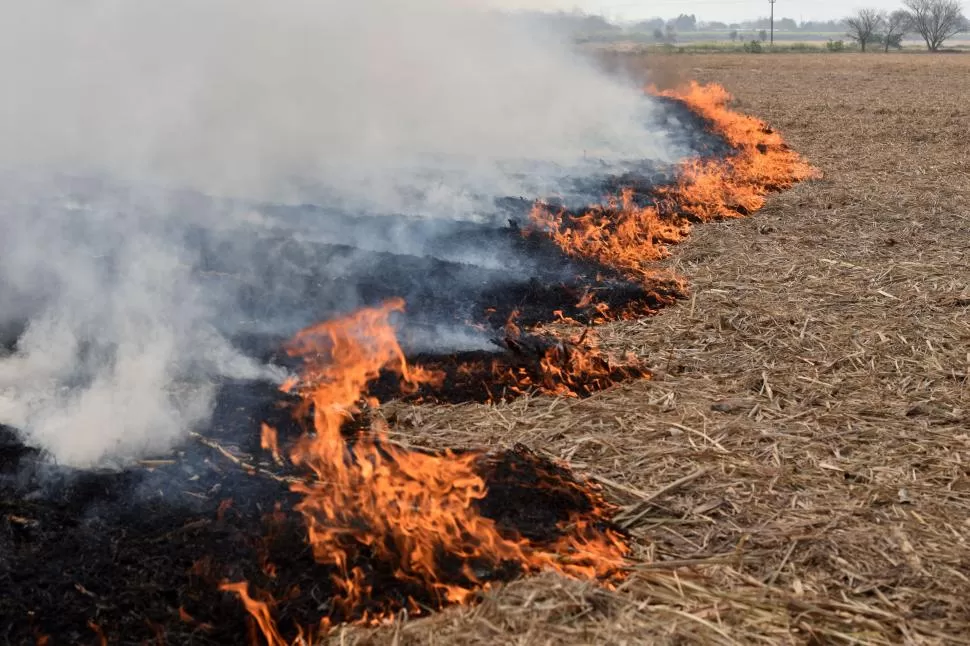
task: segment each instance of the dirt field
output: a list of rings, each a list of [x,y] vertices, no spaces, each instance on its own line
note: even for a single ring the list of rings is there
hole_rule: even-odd
[[[602,333],[612,346],[648,356],[658,374],[653,381],[626,384],[581,402],[538,398],[507,405],[401,409],[397,431],[409,442],[463,445],[526,443],[599,479],[614,500],[631,508],[624,516],[639,540],[639,563],[617,592],[551,577],[520,581],[490,593],[484,603],[369,633],[353,629],[333,635],[334,642],[470,644],[801,643],[970,644],[970,134],[970,55],[871,55],[683,55],[627,61],[641,73],[665,84],[686,78],[720,82],[736,95],[738,108],[766,119],[826,174],[824,179],[772,197],[764,210],[752,218],[699,227],[668,264],[691,280],[693,298],[649,320],[614,325]]]

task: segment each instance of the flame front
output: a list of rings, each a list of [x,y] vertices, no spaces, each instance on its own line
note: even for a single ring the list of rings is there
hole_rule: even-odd
[[[797,182],[820,177],[820,172],[787,146],[779,133],[757,118],[730,110],[727,106],[732,97],[722,86],[716,84],[704,85],[692,82],[686,87],[677,91],[650,92],[682,101],[694,112],[709,121],[714,131],[723,137],[737,152],[723,160],[690,159],[681,165],[679,181],[675,187],[659,190],[661,198],[673,203],[671,208],[684,215],[702,221],[750,214],[762,208],[768,193],[790,188]]]
[[[692,111],[709,122],[712,131],[724,138],[735,152],[724,159],[689,159],[679,164],[676,184],[654,189],[654,205],[638,206],[629,190],[609,200],[605,206],[595,205],[582,215],[554,212],[542,204],[537,204],[531,215],[533,225],[547,232],[566,253],[597,260],[645,282],[656,280],[658,273],[647,264],[669,256],[669,246],[685,239],[691,231],[691,222],[745,216],[761,208],[768,193],[789,188],[799,181],[819,177],[820,173],[786,145],[781,136],[761,120],[729,109],[730,94],[718,84],[702,85],[692,82],[683,89],[670,91],[647,90],[653,94],[681,101]]]
[[[375,570],[390,572],[403,589],[414,590],[438,607],[451,603],[466,603],[489,586],[490,575],[513,567],[518,573],[550,569],[573,577],[616,579],[629,549],[622,536],[597,524],[602,518],[573,517],[562,523],[561,536],[551,544],[538,544],[499,527],[475,508],[487,493],[486,483],[476,470],[484,455],[479,452],[457,453],[410,450],[391,442],[379,428],[344,437],[345,424],[375,402],[363,400],[369,383],[385,371],[394,371],[409,388],[441,379],[437,373],[408,366],[388,318],[404,304],[397,300],[301,331],[288,345],[288,352],[304,360],[303,374],[287,382],[283,388],[302,397],[298,415],[312,420],[312,427],[291,446],[290,461],[310,475],[290,487],[304,497],[296,508],[303,516],[316,562],[333,567],[333,616],[370,623],[402,610],[420,614],[419,600],[409,596],[393,602],[372,588]],[[269,604],[249,596],[247,583],[230,583],[223,588],[239,595],[268,644],[286,644],[271,617]],[[277,455],[277,435],[269,426],[263,426],[263,446]],[[321,620],[322,630],[330,626],[330,615]]]

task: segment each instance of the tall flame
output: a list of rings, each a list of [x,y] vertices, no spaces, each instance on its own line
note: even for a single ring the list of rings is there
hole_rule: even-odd
[[[495,521],[481,515],[474,505],[486,496],[486,482],[475,470],[483,454],[414,451],[391,443],[379,428],[346,439],[341,431],[348,420],[362,411],[362,400],[368,385],[384,371],[395,371],[410,388],[440,378],[438,374],[408,366],[388,318],[403,307],[403,301],[397,300],[306,329],[289,343],[287,352],[304,360],[304,372],[284,385],[285,391],[298,393],[304,401],[299,414],[312,418],[312,429],[295,442],[289,454],[292,463],[307,470],[311,477],[290,487],[304,497],[296,508],[303,516],[316,562],[333,567],[334,606],[338,617],[359,617],[369,623],[402,609],[420,613],[420,607],[413,598],[376,605],[369,574],[378,563],[392,572],[396,579],[432,598],[437,605],[467,602],[488,586],[488,574],[512,565],[525,572],[549,569],[573,577],[617,577],[628,549],[623,537],[611,530],[604,530],[582,517],[571,518],[561,526],[562,535],[553,545],[541,545],[498,527]],[[272,619],[269,605],[250,596],[246,583],[227,583],[222,588],[239,595],[269,645],[286,644]],[[264,425],[264,447],[277,451],[276,432]],[[329,616],[321,621],[321,629],[329,627]]]

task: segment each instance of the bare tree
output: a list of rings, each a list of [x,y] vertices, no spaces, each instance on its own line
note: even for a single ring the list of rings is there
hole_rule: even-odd
[[[874,41],[878,30],[882,22],[882,14],[876,9],[867,8],[860,10],[854,15],[845,19],[845,22],[848,28],[847,36],[859,43],[862,52],[865,52],[867,44]]]
[[[912,22],[912,30],[920,34],[923,38],[929,51],[938,51],[945,41],[967,28],[967,21],[962,12],[962,6],[960,0],[904,0],[903,4],[909,9],[910,18]]]
[[[901,9],[883,15],[882,22],[884,29],[882,36],[882,40],[884,47],[884,51],[888,53],[890,47],[899,48],[902,46],[902,39],[906,33],[912,31],[912,22],[910,14],[906,11]]]

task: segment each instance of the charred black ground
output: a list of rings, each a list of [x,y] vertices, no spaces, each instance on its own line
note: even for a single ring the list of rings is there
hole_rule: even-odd
[[[303,518],[291,510],[298,499],[266,464],[247,462],[245,469],[208,444],[194,443],[168,459],[144,464],[142,468],[111,473],[76,473],[45,463],[42,456],[18,443],[9,428],[0,428],[0,512],[3,516],[0,569],[0,612],[5,619],[0,644],[28,644],[46,634],[56,643],[97,643],[92,621],[112,644],[176,643],[181,644],[238,644],[249,628],[246,613],[236,598],[217,589],[223,580],[249,580],[253,588],[272,595],[281,632],[295,636],[298,626],[313,626],[322,616],[337,621],[357,619],[328,604],[332,571],[316,563],[307,544]],[[481,457],[478,469],[489,485],[489,495],[478,505],[482,514],[495,520],[504,532],[551,544],[560,536],[556,525],[593,508],[591,493],[565,470],[518,446],[511,451]],[[408,607],[409,596],[427,611],[443,605],[420,587],[405,584],[363,554],[351,565],[364,567],[367,581],[378,590],[371,612]],[[474,569],[481,580],[508,580],[522,573],[516,563],[481,564]],[[230,428],[212,429],[209,438],[243,457],[243,448],[231,442],[241,440]],[[457,564],[441,561],[442,572],[458,583],[464,579]],[[251,393],[242,393],[232,404],[250,405]],[[257,418],[233,420],[255,425]]]
[[[268,382],[223,383],[211,424],[176,452],[118,471],[75,471],[55,465],[42,453],[25,445],[15,429],[0,427],[0,614],[0,644],[30,644],[47,635],[54,643],[95,643],[102,632],[110,643],[237,644],[248,629],[247,614],[235,596],[217,590],[220,582],[246,579],[278,600],[274,612],[284,635],[329,616],[335,621],[353,620],[331,605],[330,571],[314,562],[286,477],[272,462],[258,462],[260,423],[276,425],[283,437],[298,433],[287,398]],[[449,401],[500,399],[522,392],[496,376],[499,372],[528,374],[534,384],[544,379],[538,363],[551,352],[563,362],[583,348],[559,339],[504,331],[512,315],[523,329],[565,317],[589,324],[599,312],[583,300],[644,312],[660,308],[679,296],[675,282],[645,285],[597,263],[569,258],[541,233],[522,233],[533,200],[525,198],[496,199],[494,217],[475,223],[341,213],[317,206],[263,206],[264,211],[286,218],[315,220],[320,236],[295,238],[284,231],[265,230],[248,243],[244,260],[218,234],[200,227],[186,236],[186,248],[197,252],[199,277],[233,294],[233,318],[222,321],[226,333],[248,354],[294,367],[282,350],[282,333],[393,297],[404,297],[408,312],[399,326],[409,359],[446,372],[446,388],[420,391],[416,396]],[[479,510],[509,533],[552,543],[559,537],[557,524],[593,506],[595,492],[564,470],[521,447],[479,459],[479,470],[490,489]],[[576,180],[562,207],[575,209],[632,186],[638,203],[650,202],[652,189],[673,180],[671,169],[643,163],[628,172]],[[728,154],[727,146],[682,104],[664,100],[663,126],[704,157]],[[409,596],[429,610],[443,605],[362,559],[368,580],[379,592],[374,610],[405,606]],[[615,380],[643,373],[604,364],[602,376],[574,386],[578,395],[590,394]],[[400,240],[421,242],[412,248],[369,248],[359,242],[386,236],[390,228]],[[506,580],[522,574],[514,563],[476,573],[484,580]],[[452,351],[428,351],[427,337],[439,339],[458,330],[460,339]],[[373,385],[377,395],[391,398],[399,393],[392,374]],[[2,344],[14,350],[19,329],[3,330]],[[334,243],[335,232],[348,238]]]
[[[607,163],[589,176],[557,180],[561,192],[555,196],[509,196],[483,200],[492,204],[473,221],[406,215],[359,214],[327,206],[266,204],[254,205],[272,224],[254,234],[247,245],[223,238],[218,230],[193,229],[184,241],[199,259],[198,272],[215,290],[235,295],[223,326],[243,349],[270,358],[287,335],[301,327],[396,297],[405,299],[408,311],[398,323],[402,345],[409,354],[476,350],[503,353],[492,341],[515,311],[519,325],[530,327],[566,316],[584,324],[600,316],[596,306],[603,303],[613,311],[649,312],[668,304],[679,295],[675,282],[642,283],[600,263],[567,256],[542,232],[528,232],[529,215],[537,197],[552,207],[575,215],[627,187],[638,204],[652,203],[655,189],[675,182],[676,167],[647,160],[622,164],[622,172]],[[704,158],[726,156],[732,149],[703,120],[678,101],[659,97],[653,128],[665,130],[673,144]],[[274,322],[282,334],[266,333],[267,322]],[[536,173],[560,173],[564,170],[541,168]]]

